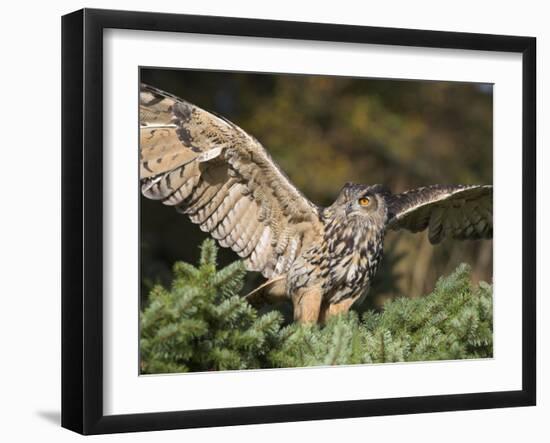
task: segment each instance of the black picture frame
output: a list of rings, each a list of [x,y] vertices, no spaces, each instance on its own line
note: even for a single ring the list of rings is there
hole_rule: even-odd
[[[536,405],[536,399],[536,143],[536,38],[526,37],[356,26],[141,12],[83,9],[64,16],[62,20],[62,426],[83,434],[93,434],[327,419]],[[523,188],[522,277],[522,390],[511,391],[311,403],[120,415],[103,415],[103,345],[102,341],[103,309],[102,291],[103,247],[103,150],[102,146],[103,126],[103,31],[108,28],[325,41],[508,52],[522,54],[523,76],[522,119]]]

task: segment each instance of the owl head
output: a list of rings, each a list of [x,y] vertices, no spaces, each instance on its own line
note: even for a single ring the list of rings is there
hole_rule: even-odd
[[[388,189],[382,185],[366,185],[347,182],[341,190],[336,200],[330,208],[346,218],[354,218],[358,217],[379,223],[385,224],[388,212],[387,203],[387,196],[391,193]]]

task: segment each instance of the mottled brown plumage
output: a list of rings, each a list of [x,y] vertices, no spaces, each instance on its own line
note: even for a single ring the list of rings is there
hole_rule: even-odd
[[[349,183],[344,186],[335,202],[327,208],[318,207],[307,199],[288,179],[257,140],[229,121],[169,94],[143,84],[140,93],[140,172],[143,195],[174,207],[215,238],[221,246],[231,248],[243,259],[247,270],[260,272],[269,280],[248,296],[250,302],[257,303],[265,299],[290,298],[293,302],[295,320],[309,322],[324,321],[328,316],[347,311],[358,298],[365,294],[381,260],[385,229],[405,229],[416,232],[428,229],[430,242],[437,243],[446,237],[457,239],[492,238],[492,186],[436,185],[417,189],[394,195],[381,185],[368,186]]]

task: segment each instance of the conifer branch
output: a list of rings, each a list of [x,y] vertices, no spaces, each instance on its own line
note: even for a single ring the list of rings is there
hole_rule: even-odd
[[[492,357],[492,286],[483,282],[474,287],[470,280],[470,268],[462,264],[450,276],[440,278],[431,294],[415,299],[401,297],[387,303],[381,312],[366,311],[361,317],[355,312],[330,318],[326,325],[283,325],[281,314],[275,310],[261,316],[239,293],[243,286],[245,271],[242,262],[238,261],[220,270],[216,269],[217,247],[209,238],[202,244],[199,268],[179,261],[173,268],[173,280],[170,290],[156,285],[150,292],[147,305],[141,310],[140,323],[141,331],[140,344],[142,373],[158,373],[260,368],[439,360]]]

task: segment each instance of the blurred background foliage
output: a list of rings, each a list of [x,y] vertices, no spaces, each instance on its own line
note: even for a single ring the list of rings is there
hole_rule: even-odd
[[[141,81],[179,96],[201,107],[221,114],[258,139],[295,184],[310,200],[319,205],[330,205],[346,181],[370,184],[384,183],[395,192],[430,184],[492,184],[492,85],[438,81],[417,81],[306,75],[262,74],[141,68]],[[400,296],[416,297],[432,291],[438,277],[449,273],[464,261],[471,266],[473,283],[483,280],[492,283],[492,241],[445,241],[434,248],[429,244],[426,233],[391,232],[387,234],[384,259],[370,293],[361,306],[353,306],[358,311],[380,307],[386,300]],[[144,298],[155,283],[168,285],[171,278],[171,267],[175,261],[197,262],[199,246],[207,235],[173,209],[141,197],[141,251],[142,303],[148,304]],[[222,249],[218,261],[222,267],[238,258],[231,250]],[[260,275],[249,272],[243,294],[263,281]]]

